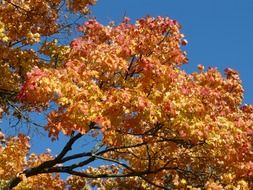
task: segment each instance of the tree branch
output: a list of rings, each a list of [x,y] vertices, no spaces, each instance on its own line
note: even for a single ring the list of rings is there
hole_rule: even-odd
[[[44,171],[48,168],[50,168],[62,162],[61,160],[67,153],[67,152],[71,150],[72,146],[79,138],[83,136],[81,133],[78,133],[78,134],[70,138],[70,139],[64,147],[60,153],[55,159],[44,162],[38,166],[36,167],[27,169],[22,172],[26,177],[30,177],[41,173],[45,173]],[[11,179],[8,185],[8,189],[11,189],[15,187],[22,181],[21,177],[18,176],[12,179]]]

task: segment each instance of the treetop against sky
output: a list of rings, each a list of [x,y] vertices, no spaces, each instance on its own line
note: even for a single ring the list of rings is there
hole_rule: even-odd
[[[2,123],[0,134],[0,189],[90,189],[94,188],[105,189],[206,189],[210,190],[235,189],[249,190],[253,188],[253,105],[243,103],[244,92],[242,82],[237,71],[228,67],[222,72],[215,67],[194,63],[192,67],[188,67],[194,59],[185,52],[194,53],[194,46],[188,47],[188,39],[182,32],[182,24],[171,17],[156,15],[166,5],[171,5],[171,9],[178,7],[180,3],[158,1],[154,4],[149,1],[145,1],[131,2],[114,2],[114,9],[121,6],[130,11],[129,14],[144,14],[145,7],[154,6],[151,12],[156,16],[146,16],[131,20],[126,14],[114,22],[104,23],[102,15],[112,8],[104,4],[112,1],[98,1],[72,0],[68,1],[52,0],[43,1],[37,0],[26,1],[6,0],[0,2],[0,70],[2,79],[0,83],[0,108]],[[220,44],[211,44],[217,40],[214,36],[219,28],[211,26],[213,34],[203,43],[211,49],[220,48]],[[194,56],[200,56],[202,60],[215,60],[215,51],[203,54],[197,52]],[[44,139],[55,141],[60,144],[53,153],[50,148],[54,149],[52,144],[44,143]],[[207,3],[208,7],[219,14],[220,8],[215,8],[217,1]],[[48,147],[42,153],[33,148],[35,143]],[[232,3],[226,7],[228,13],[237,3]],[[195,36],[189,32],[191,44]],[[177,8],[177,12],[186,16],[188,12],[184,13]],[[246,5],[238,4],[238,10]],[[187,10],[191,8],[195,11],[194,3]],[[180,7],[184,10],[188,3]],[[189,21],[194,29],[194,21]],[[224,37],[220,38],[221,47]],[[203,9],[207,5],[199,4]],[[39,133],[46,134],[43,138]],[[136,9],[141,12],[131,12]],[[224,56],[228,50],[223,50]],[[245,15],[249,14],[245,8]]]

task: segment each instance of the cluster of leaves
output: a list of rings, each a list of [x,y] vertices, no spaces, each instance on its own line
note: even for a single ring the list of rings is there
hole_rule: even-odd
[[[22,182],[16,187],[13,189],[52,189],[61,190],[65,188],[65,184],[63,180],[58,175],[46,174],[42,174],[34,176],[35,177],[27,178],[22,172],[27,168],[34,167],[48,160],[53,159],[49,152],[39,155],[32,154],[28,156],[29,149],[30,147],[28,138],[22,135],[16,137],[10,138],[5,139],[2,133],[1,134],[0,157],[0,189],[8,189],[8,186],[12,183],[11,179],[15,178],[17,176],[22,178]]]
[[[103,154],[96,154],[93,158],[110,161],[117,165],[116,169],[111,169],[111,165],[90,169],[82,173],[84,176],[93,174],[94,178],[103,176],[126,177],[108,180],[101,179],[93,180],[79,179],[77,184],[93,184],[105,189],[117,186],[133,187],[137,186],[144,189],[165,188],[187,188],[232,189],[236,187],[249,190],[252,186],[253,168],[252,158],[253,118],[253,107],[249,105],[241,106],[243,91],[237,71],[230,69],[225,70],[225,78],[216,68],[209,68],[206,72],[201,64],[197,73],[188,74],[180,69],[180,65],[187,62],[185,54],[179,47],[187,43],[180,32],[180,25],[175,21],[168,18],[159,17],[155,18],[145,17],[132,25],[127,17],[117,26],[113,25],[103,26],[95,20],[90,20],[78,29],[86,35],[74,40],[71,44],[71,49],[67,63],[57,69],[51,68],[34,68],[30,73],[19,95],[19,99],[37,109],[39,106],[46,107],[52,102],[57,105],[57,109],[49,113],[47,129],[50,137],[56,140],[60,131],[69,136],[75,131],[85,134],[92,131],[93,135],[102,134],[101,142],[106,148]]]
[[[56,43],[47,42],[48,38],[59,33],[65,27],[70,25],[70,23],[63,23],[61,17],[62,10],[65,8],[70,12],[75,12],[79,11],[84,13],[83,9],[88,10],[87,6],[95,3],[95,0],[76,0],[68,1],[67,5],[65,5],[65,1],[57,0],[47,0],[43,1],[39,0],[1,0],[0,3],[0,74],[1,72],[0,81],[0,108],[7,111],[8,107],[8,101],[16,102],[15,97],[25,79],[26,73],[31,70],[34,66],[45,67],[55,66],[61,64],[67,54],[67,46],[62,46]],[[44,60],[45,56],[48,56],[49,60]],[[50,54],[47,53],[51,50]]]

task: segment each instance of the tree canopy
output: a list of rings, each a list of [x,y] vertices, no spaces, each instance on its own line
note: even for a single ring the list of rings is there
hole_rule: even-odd
[[[200,64],[195,72],[190,74],[184,71],[180,66],[187,63],[187,55],[181,48],[188,43],[180,31],[181,27],[178,22],[167,17],[145,17],[133,22],[125,16],[119,24],[110,23],[105,26],[93,18],[84,16],[89,13],[88,5],[96,4],[94,0],[71,0],[67,1],[53,0],[23,0],[1,0],[0,6],[0,112],[3,119],[7,115],[23,120],[30,121],[30,113],[45,113],[48,123],[43,127],[51,140],[59,140],[62,133],[70,139],[55,156],[48,150],[41,154],[31,153],[29,139],[25,133],[7,137],[0,131],[0,189],[13,189],[17,190],[30,189],[69,189],[73,190],[98,188],[103,189],[206,189],[210,190],[235,189],[249,190],[253,188],[253,105],[242,105],[243,90],[239,76],[235,70],[228,68],[222,73],[216,68],[205,68]],[[81,36],[71,40],[69,45],[61,38],[69,32],[65,29],[76,27],[78,19],[85,20],[85,24],[77,25]],[[91,144],[80,152],[73,152],[72,147],[84,139]],[[63,173],[68,175],[67,179],[61,178]],[[32,123],[36,129],[39,124]]]

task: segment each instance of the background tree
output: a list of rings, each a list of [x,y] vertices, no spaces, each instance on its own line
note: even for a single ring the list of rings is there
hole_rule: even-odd
[[[198,65],[198,72],[188,74],[182,70],[180,66],[187,62],[186,54],[179,48],[187,43],[180,31],[180,26],[176,21],[166,17],[148,17],[140,19],[133,25],[126,16],[119,25],[110,24],[105,26],[90,18],[85,24],[79,27],[79,31],[84,33],[81,37],[72,41],[66,53],[64,48],[59,50],[64,56],[63,62],[55,67],[48,63],[41,65],[33,65],[14,101],[20,101],[25,110],[48,113],[48,122],[45,128],[52,140],[58,140],[60,131],[70,139],[56,157],[51,155],[49,151],[41,155],[29,154],[29,139],[22,134],[8,139],[1,135],[2,144],[0,162],[0,174],[2,187],[8,189],[88,189],[93,186],[102,189],[233,189],[252,189],[253,168],[252,157],[252,147],[253,125],[252,121],[253,109],[252,105],[242,105],[243,88],[237,72],[231,69],[225,69],[225,77],[215,68],[204,69],[202,65]],[[89,148],[77,153],[71,151],[73,146],[82,138],[91,141]],[[59,173],[66,173],[71,175],[64,181],[59,177]],[[44,45],[43,49],[51,48],[53,42]],[[8,68],[9,73],[14,74],[15,70]]]

